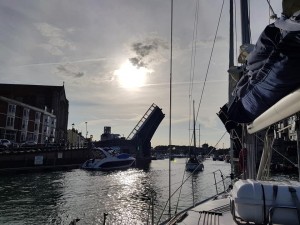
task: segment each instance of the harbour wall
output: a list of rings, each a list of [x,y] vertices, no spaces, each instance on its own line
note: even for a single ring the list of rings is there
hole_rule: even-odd
[[[37,149],[12,149],[4,151],[0,151],[0,174],[4,175],[8,173],[18,173],[40,171],[48,171],[63,170],[79,168],[85,161],[93,157],[92,151],[88,148],[43,148]],[[151,160],[150,158],[140,157],[136,157],[136,162],[133,167],[145,169],[149,168]]]
[[[81,164],[89,158],[90,158],[90,150],[86,148],[55,148],[53,149],[27,149],[23,150],[19,149],[15,150],[9,150],[0,152],[0,173],[17,172],[26,172],[44,170],[55,170],[66,169],[79,168]]]

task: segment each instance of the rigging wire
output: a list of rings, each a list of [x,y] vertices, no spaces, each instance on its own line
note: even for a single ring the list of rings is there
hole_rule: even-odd
[[[215,45],[218,32],[220,23],[223,10],[224,6],[224,0],[223,0],[220,13],[219,16],[216,30],[213,43],[212,49],[210,54],[208,66],[206,72],[203,86],[200,99],[199,102],[198,108],[197,110],[196,121],[197,119],[199,114],[200,108],[202,101],[204,92],[207,79],[212,57]]]
[[[193,84],[195,73],[195,68],[196,48],[197,32],[199,16],[199,0],[196,0],[196,7],[194,21],[193,39],[192,52],[191,60],[190,77],[189,99],[190,104],[191,103],[193,88]],[[206,82],[210,65],[217,36],[221,19],[222,14],[224,6],[224,0],[223,0],[219,17],[216,32],[214,38],[212,50],[210,55],[208,67],[206,73],[205,79],[203,87],[199,104],[197,112],[197,117],[195,118],[198,118],[199,110],[200,110],[200,106],[204,92]],[[176,207],[176,212],[177,210],[181,193],[181,186],[179,195]],[[193,137],[194,139],[195,132],[193,132],[193,136],[190,140],[190,147],[192,140]],[[186,182],[184,181],[183,181],[185,174],[185,172],[184,172],[182,181],[182,185]],[[223,138],[226,133],[227,132],[225,132],[222,137],[219,141]],[[189,125],[189,129],[191,125],[191,123],[190,122]],[[189,115],[190,117],[191,112],[190,110]],[[177,190],[172,194],[173,195]],[[169,205],[170,207],[170,202]]]
[[[199,0],[196,0],[195,14],[194,21],[193,31],[192,48],[191,60],[190,71],[190,81],[189,94],[189,98],[191,98],[193,90],[193,83],[195,75],[195,61],[197,50],[197,37],[198,31],[199,13]]]
[[[193,88],[193,82],[195,74],[195,66],[196,46],[197,30],[199,15],[199,0],[196,0],[196,4],[195,19],[194,23],[193,40],[192,52],[191,61],[190,80],[191,84],[189,91],[189,100],[191,101],[192,94]],[[202,100],[208,75],[208,71],[209,71],[213,53],[219,28],[224,7],[224,3],[225,1],[223,0],[220,13],[218,20],[217,27],[215,34],[212,48],[211,53],[209,58],[209,62],[206,73],[203,86],[199,103],[197,111],[197,115],[196,118],[198,118],[200,107]],[[168,203],[169,203],[169,216],[171,213],[171,208],[170,210],[171,202],[171,198],[179,189],[181,194],[182,185],[195,173],[193,171],[184,181],[184,175],[183,177],[181,186],[174,191],[172,195],[169,188],[169,197],[168,201],[167,201],[163,211],[164,211]],[[170,109],[171,107],[171,94],[172,72],[170,72]],[[215,149],[215,148],[223,138],[225,136],[226,132],[225,132],[215,146],[211,151]],[[171,29],[171,47],[172,45],[172,27]],[[176,212],[179,202],[179,197],[178,200],[176,207]],[[172,64],[170,64],[170,71],[172,71]],[[171,143],[171,139],[169,136],[169,142]],[[171,18],[174,18],[173,17],[173,10],[172,14]],[[160,221],[162,214],[161,215],[158,221]],[[172,9],[173,9],[173,0],[172,2]],[[171,60],[172,58],[172,50],[171,52]],[[171,20],[171,25],[172,23],[172,19]],[[171,144],[168,146],[171,147]],[[169,181],[170,183],[170,179],[169,177]],[[171,114],[170,117],[171,119]],[[169,134],[170,136],[170,131]]]
[[[226,130],[224,133],[215,145],[212,149],[206,156],[210,155],[212,151],[216,149],[216,147],[223,138],[227,132]]]
[[[182,188],[182,187],[189,178],[194,175],[194,172],[192,172],[184,181],[172,194],[171,197],[173,197],[173,196],[178,190]],[[158,225],[160,221],[164,211],[165,211],[167,205],[170,200],[170,198],[169,198],[166,203],[160,216],[157,223]],[[223,134],[222,138],[219,140],[217,144],[218,144],[221,139],[222,139],[225,134]]]
[[[181,190],[183,186],[191,176],[193,176],[195,172],[195,170],[192,172],[191,172],[189,176],[188,176],[185,180],[183,175],[183,181],[182,181],[180,186],[172,193],[165,204],[165,206],[164,206],[161,214],[158,220],[157,224],[159,223],[162,217],[163,213],[165,210],[167,205],[170,201],[170,200],[178,190],[182,191]],[[216,149],[216,147],[220,142],[223,138],[227,132],[226,130],[224,133],[212,149],[206,156],[210,154],[212,151]],[[185,170],[184,173],[185,175]],[[179,183],[178,181],[177,183]],[[178,207],[178,204],[177,205]]]
[[[195,14],[194,19],[193,33],[192,44],[191,65],[190,66],[190,77],[189,96],[189,139],[191,138],[190,134],[191,126],[191,104],[192,100],[193,86],[195,74],[195,64],[197,49],[197,36],[198,32],[199,12],[199,0],[196,0]],[[177,201],[177,203],[175,209],[175,214],[176,214],[178,209],[179,201],[181,197],[182,188],[180,188],[179,195]],[[185,170],[182,179],[182,185],[184,180],[185,174]],[[191,151],[190,147],[191,143],[189,143],[189,152]],[[188,159],[187,158],[185,163],[187,163]],[[193,135],[195,135],[194,132]]]
[[[172,142],[172,138],[171,140],[172,134],[172,127],[171,123],[172,113],[172,60],[173,50],[172,52],[173,44],[173,0],[171,0],[171,21],[170,40],[170,76],[169,95],[169,136],[169,218],[171,218],[171,164]]]
[[[272,148],[273,152],[274,151],[290,163],[297,168],[298,168],[298,164],[295,163],[285,156],[278,151],[273,147]],[[262,137],[261,139],[257,134],[255,134],[256,138],[257,138],[261,141],[263,141]]]
[[[268,5],[269,5],[269,9],[272,14],[271,16],[270,14],[270,19],[278,19],[277,15],[274,11],[271,5],[270,0],[266,0]]]
[[[214,49],[218,32],[220,24],[222,14],[224,6],[224,0],[223,0],[219,16],[216,30],[215,34],[212,48],[209,59],[208,65],[205,76],[203,87],[201,92],[201,96],[199,102],[197,110],[196,118],[196,122],[197,121],[199,114],[200,109],[200,105],[201,105],[204,92],[206,83],[211,62]],[[190,146],[192,142],[193,137],[194,136],[190,137],[190,141],[189,146]]]
[[[199,13],[199,0],[196,0],[195,14],[194,21],[193,31],[192,48],[191,60],[190,73],[189,92],[189,139],[193,137],[190,137],[191,123],[191,108],[192,102],[193,88],[195,73],[195,64],[197,49],[197,37],[198,31]],[[190,141],[189,146],[191,145],[191,142]],[[189,150],[190,152],[190,149]]]

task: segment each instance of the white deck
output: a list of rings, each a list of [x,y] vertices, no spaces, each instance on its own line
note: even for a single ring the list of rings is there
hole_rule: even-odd
[[[198,206],[188,211],[187,210],[188,216],[181,222],[180,222],[176,224],[189,225],[201,224],[220,225],[236,225],[231,214],[230,209],[230,201],[229,197],[224,199],[216,200],[209,201]],[[171,224],[173,223],[169,223],[167,224]]]
[[[255,225],[255,223],[248,223],[244,221],[238,220],[240,222],[238,223],[235,222],[231,213],[230,204],[230,198],[222,198],[224,199],[210,200],[195,207],[183,213],[179,214],[169,222],[162,224],[173,225],[174,224],[185,225],[238,225],[236,224],[245,225],[250,224]],[[283,225],[291,225],[291,223],[284,223]],[[275,223],[272,225],[280,225]]]

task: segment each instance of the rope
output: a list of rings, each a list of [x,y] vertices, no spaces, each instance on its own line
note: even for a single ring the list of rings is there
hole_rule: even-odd
[[[271,11],[272,15],[270,15],[270,18],[273,19],[278,19],[277,15],[274,11],[271,5],[269,0],[266,0],[268,5],[269,5],[269,10]]]
[[[228,131],[225,131],[221,138],[220,138],[216,144],[212,149],[206,156],[210,155],[211,152],[216,149],[216,147],[223,138],[227,132]]]
[[[266,206],[266,201],[265,192],[263,184],[261,184],[262,191],[263,203],[263,224],[266,225],[267,223],[267,216],[266,209],[267,211]]]
[[[272,150],[279,154],[279,155],[285,159],[289,162],[294,166],[297,168],[298,168],[298,165],[291,161],[290,159],[283,155],[278,151],[274,148],[272,146]],[[257,134],[255,134],[257,138],[261,141],[263,141],[262,137],[261,139]]]
[[[290,193],[295,206],[297,210],[298,221],[300,224],[300,205],[299,200],[297,194],[297,192],[295,188],[291,186],[288,187]]]

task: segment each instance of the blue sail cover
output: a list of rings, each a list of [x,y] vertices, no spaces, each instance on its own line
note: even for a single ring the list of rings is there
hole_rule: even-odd
[[[278,26],[273,24],[268,25],[262,33],[258,40],[254,49],[249,55],[247,59],[246,72],[238,82],[234,91],[233,90],[234,101],[228,105],[228,120],[234,121],[240,123],[247,123],[251,122],[269,108],[282,98],[296,89],[300,87],[300,15],[299,18],[295,17],[293,21],[293,29],[291,32],[290,19],[288,23],[282,23]]]

